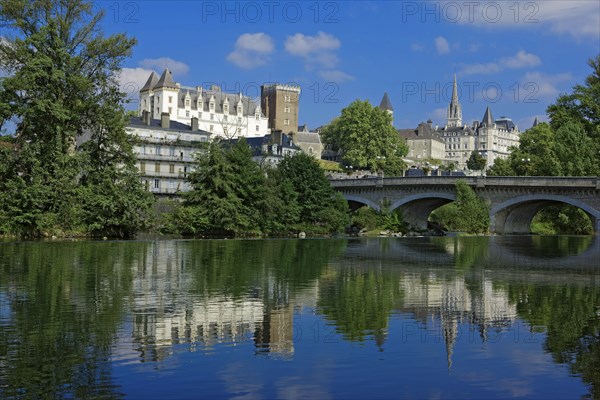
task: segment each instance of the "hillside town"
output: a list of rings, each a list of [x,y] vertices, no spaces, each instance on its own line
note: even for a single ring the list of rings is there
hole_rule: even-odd
[[[146,188],[154,194],[171,196],[191,189],[186,177],[194,167],[194,155],[200,144],[219,139],[236,140],[244,137],[253,150],[253,159],[260,164],[276,165],[287,155],[303,152],[315,158],[336,162],[342,161],[340,151],[331,149],[321,138],[322,127],[311,129],[305,124],[300,125],[300,101],[301,87],[283,84],[262,85],[260,99],[254,99],[241,93],[225,93],[218,85],[189,87],[177,83],[171,71],[166,68],[159,77],[154,71],[140,90],[138,115],[131,117],[127,129],[130,134],[141,140],[134,148],[137,158],[136,164]],[[408,167],[406,174],[422,173],[437,173],[441,166],[445,166],[456,172],[469,173],[467,162],[474,150],[485,159],[485,168],[492,166],[496,158],[507,159],[511,146],[518,146],[520,130],[509,117],[494,118],[488,105],[481,120],[469,124],[463,121],[461,104],[458,97],[458,84],[455,75],[451,101],[447,109],[447,121],[443,126],[433,125],[433,121],[422,122],[415,128],[396,128],[398,136],[403,139],[408,147],[408,153],[403,159]],[[394,107],[386,91],[378,107],[388,113],[394,122]],[[337,173],[335,177],[369,175],[371,171],[360,172],[352,170],[353,174]]]

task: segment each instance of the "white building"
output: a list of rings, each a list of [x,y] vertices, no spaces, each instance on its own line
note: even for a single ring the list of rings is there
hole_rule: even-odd
[[[520,131],[510,118],[503,117],[495,121],[488,106],[481,122],[476,121],[470,126],[462,122],[462,107],[458,100],[458,95],[456,78],[455,76],[451,101],[448,107],[447,122],[445,126],[439,130],[441,136],[445,143],[446,153],[446,159],[456,163],[459,168],[465,168],[472,151],[476,150],[487,159],[486,168],[491,166],[496,158],[508,158],[511,146],[518,146]]]
[[[150,113],[144,110],[142,118],[132,116],[126,129],[129,134],[138,138],[138,142],[133,149],[136,154],[136,166],[140,172],[142,181],[145,185],[146,189],[157,195],[164,195],[173,196],[191,189],[190,184],[186,180],[188,173],[192,171],[194,163],[194,154],[210,140],[212,135],[208,132],[198,129],[198,122],[196,118],[192,119],[191,125],[170,121],[168,113],[164,113],[160,120],[150,118]]]
[[[259,102],[241,94],[223,93],[218,86],[214,85],[208,90],[200,86],[192,87],[183,86],[175,82],[170,71],[166,69],[160,77],[153,71],[140,92],[140,103],[139,116],[145,111],[150,113],[151,119],[160,119],[163,113],[168,113],[172,121],[191,125],[191,121],[194,117],[198,119],[199,129],[215,135],[228,138],[241,137],[257,137],[269,134],[268,119],[264,116]]]

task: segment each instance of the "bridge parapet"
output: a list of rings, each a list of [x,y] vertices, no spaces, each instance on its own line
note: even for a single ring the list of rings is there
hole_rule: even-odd
[[[490,186],[511,187],[533,187],[578,188],[585,189],[600,190],[600,177],[489,177],[471,176],[465,177],[447,176],[430,176],[426,177],[400,177],[378,178],[350,179],[333,179],[329,181],[334,188],[392,187],[403,186],[441,186],[454,185],[458,180],[462,180],[471,186],[478,187]]]

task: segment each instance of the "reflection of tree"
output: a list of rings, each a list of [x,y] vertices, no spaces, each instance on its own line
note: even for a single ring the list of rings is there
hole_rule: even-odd
[[[0,389],[0,397],[50,398],[55,397],[120,397],[111,381],[110,366],[110,351],[116,335],[117,328],[123,317],[124,301],[131,285],[130,265],[144,244],[131,242],[126,244],[96,243],[80,243],[26,244],[14,246],[0,246],[0,285],[8,300],[9,325],[0,324],[0,381],[4,382]]]
[[[544,348],[551,353],[555,362],[568,364],[572,373],[581,375],[584,382],[590,385],[593,398],[600,398],[600,318],[598,311],[600,304],[600,288],[594,288],[571,285],[565,286],[510,285],[509,290],[510,299],[517,302],[517,310],[520,317],[525,320],[532,326],[542,326],[546,328],[547,336]]]
[[[190,268],[196,282],[194,286],[199,293],[219,293],[236,297],[242,296],[257,288],[270,288],[265,292],[270,297],[267,302],[272,301],[276,304],[287,303],[289,295],[295,290],[303,287],[320,276],[322,270],[333,255],[340,253],[346,241],[318,240],[249,240],[215,241],[214,240],[185,242],[189,247],[188,256],[185,261]]]
[[[320,286],[319,307],[326,318],[335,322],[338,331],[342,333],[346,339],[354,341],[364,341],[367,335],[372,334],[379,345],[382,345],[387,331],[389,315],[402,299],[402,293],[398,285],[399,277],[391,272],[373,268],[368,268],[363,270],[347,267],[338,270],[329,277],[323,278]]]
[[[489,246],[489,237],[469,236],[471,237],[431,237],[431,242],[434,246],[443,248],[447,251],[451,252],[454,256],[455,267],[459,270],[464,271],[484,261],[487,255]]]

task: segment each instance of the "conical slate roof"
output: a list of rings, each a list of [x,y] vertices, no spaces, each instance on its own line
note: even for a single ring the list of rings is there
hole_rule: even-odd
[[[156,88],[166,87],[169,88],[177,88],[177,86],[174,81],[172,75],[172,73],[167,69],[165,69],[158,82],[156,85]]]
[[[532,126],[533,127],[537,126],[539,124],[539,120],[537,116],[536,116]]]
[[[145,84],[140,91],[144,91],[153,89],[156,85],[158,82],[159,78],[157,74],[153,71]]]
[[[393,107],[392,106],[389,98],[387,92],[385,92],[380,104],[379,107],[381,109],[389,111],[393,111]]]
[[[484,116],[482,120],[482,124],[484,124],[488,127],[492,127],[494,123],[494,120],[490,109],[488,105],[487,107]]]

